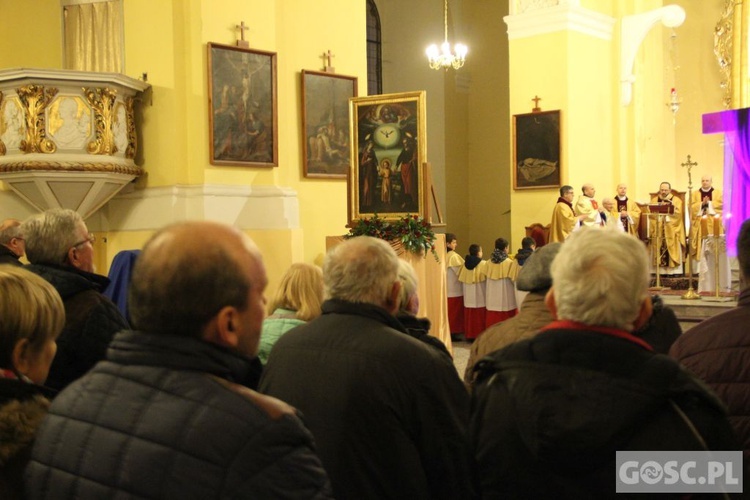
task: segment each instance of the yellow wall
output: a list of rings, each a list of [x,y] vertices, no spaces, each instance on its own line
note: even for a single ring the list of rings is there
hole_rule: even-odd
[[[180,185],[228,185],[277,186],[296,190],[299,203],[300,225],[276,230],[247,230],[258,242],[265,254],[272,285],[293,261],[320,262],[325,252],[325,236],[345,234],[347,218],[346,180],[306,179],[302,175],[300,70],[323,70],[321,54],[330,49],[335,55],[333,63],[338,73],[359,77],[359,95],[366,95],[365,22],[365,3],[346,0],[283,0],[127,0],[124,4],[125,34],[125,74],[138,79],[145,72],[152,87],[145,96],[141,112],[142,132],[140,157],[147,175],[137,183],[138,189]],[[253,49],[277,52],[279,166],[274,168],[218,167],[209,164],[208,124],[207,42],[232,45],[238,35],[235,25],[243,21],[251,28],[245,34]],[[16,66],[61,68],[61,11],[58,0],[0,0],[0,67]],[[141,247],[153,230],[115,231],[104,231],[108,242],[101,250],[108,264],[117,251]]]
[[[62,68],[62,48],[61,44],[62,34],[62,10],[59,0],[0,0],[0,25],[2,32],[0,39],[0,68],[29,67],[33,61],[33,67]]]

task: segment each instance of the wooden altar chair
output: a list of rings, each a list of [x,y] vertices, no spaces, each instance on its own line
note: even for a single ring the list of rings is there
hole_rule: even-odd
[[[547,244],[549,241],[550,224],[544,226],[540,223],[533,223],[530,225],[525,227],[526,237],[532,237],[535,241],[537,249]]]

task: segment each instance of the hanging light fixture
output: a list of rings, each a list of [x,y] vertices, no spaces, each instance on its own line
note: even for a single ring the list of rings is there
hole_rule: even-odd
[[[448,39],[448,0],[444,0],[444,41],[439,48],[435,43],[427,48],[426,52],[428,59],[430,68],[437,70],[443,68],[446,70],[451,67],[458,69],[462,67],[464,63],[468,49],[464,44],[457,43],[454,47],[454,53],[452,52]]]

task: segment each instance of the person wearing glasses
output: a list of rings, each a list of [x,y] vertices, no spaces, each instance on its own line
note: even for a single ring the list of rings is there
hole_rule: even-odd
[[[5,219],[0,226],[0,264],[9,264],[19,267],[23,265],[19,260],[24,254],[25,250],[25,243],[20,229],[21,221],[14,219]]]
[[[94,246],[95,238],[89,231],[82,217],[73,210],[55,208],[31,217],[23,222],[21,229],[26,241],[26,256],[30,263],[28,269],[42,277],[53,285],[63,299],[66,316],[65,326],[58,339],[58,351],[50,369],[47,386],[59,391],[83,375],[99,361],[104,359],[106,350],[115,333],[129,327],[128,322],[112,301],[101,293],[109,283],[109,279],[94,272]]]

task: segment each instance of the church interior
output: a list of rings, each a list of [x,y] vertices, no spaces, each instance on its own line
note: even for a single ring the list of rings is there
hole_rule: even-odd
[[[357,95],[368,96],[368,18],[378,29],[381,94],[426,91],[426,158],[431,167],[434,198],[445,222],[435,230],[458,234],[460,254],[473,242],[491,250],[494,239],[504,236],[516,250],[530,223],[548,224],[561,185],[595,184],[599,196],[614,196],[618,183],[627,183],[630,197],[645,203],[665,180],[680,192],[698,188],[701,175],[711,175],[715,186],[724,187],[727,152],[723,134],[703,134],[702,115],[747,106],[746,83],[736,74],[748,64],[742,47],[747,27],[729,1],[591,0],[450,0],[446,14],[441,0],[321,0],[314,2],[303,0],[116,0],[109,2],[41,0],[0,0],[0,66],[8,81],[17,69],[83,70],[93,56],[91,46],[75,49],[65,31],[68,10],[81,4],[110,3],[116,16],[105,21],[121,27],[121,36],[108,49],[114,56],[114,70],[138,90],[134,115],[138,129],[133,180],[113,189],[113,197],[87,214],[87,223],[98,239],[95,245],[98,272],[105,274],[118,251],[140,248],[155,230],[175,220],[214,219],[237,227],[252,237],[262,249],[272,290],[291,263],[301,261],[320,264],[326,251],[326,238],[346,233],[349,207],[346,178],[320,178],[305,176],[306,135],[303,129],[301,72],[332,67],[335,74],[356,77]],[[245,40],[250,50],[275,53],[277,160],[266,165],[212,163],[208,44],[236,45]],[[535,109],[560,112],[558,184],[519,187],[516,170],[516,118]],[[41,209],[17,194],[10,183],[20,170],[18,158],[0,157],[2,215],[23,220]],[[424,48],[443,39],[444,13],[446,38],[469,46],[465,63],[460,69],[430,69]],[[672,19],[674,5],[685,14],[681,23]],[[65,190],[86,189],[72,183],[55,199],[66,200]],[[685,163],[695,162],[690,179]],[[76,176],[62,168],[62,176]]]

